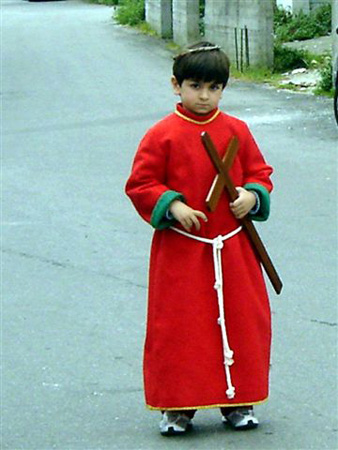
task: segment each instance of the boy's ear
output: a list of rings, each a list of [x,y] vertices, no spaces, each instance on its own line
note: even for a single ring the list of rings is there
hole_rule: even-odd
[[[171,78],[171,82],[173,89],[175,95],[180,95],[181,91],[181,88],[175,76],[172,76]]]

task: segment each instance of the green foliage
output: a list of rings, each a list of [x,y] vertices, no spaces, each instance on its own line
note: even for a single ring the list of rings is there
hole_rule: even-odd
[[[292,19],[292,13],[287,9],[282,8],[284,7],[279,7],[275,6],[274,11],[274,28],[275,32],[280,28],[287,25]]]
[[[326,35],[331,32],[332,26],[332,7],[331,3],[327,3],[321,7],[314,10],[312,14],[314,18],[315,21],[317,22],[319,31],[322,35]]]
[[[116,16],[116,19],[120,24],[134,26],[140,24],[145,18],[145,0],[119,0],[118,4],[119,6]]]
[[[205,0],[199,0],[199,14],[201,18],[204,17],[205,13]]]
[[[304,67],[307,68],[308,66],[308,56],[306,51],[302,50],[298,50],[289,48],[278,43],[274,47],[274,72],[284,72],[298,68]]]
[[[205,34],[205,24],[204,20],[205,12],[205,0],[199,0],[199,31],[201,36],[204,36]]]
[[[287,42],[297,40],[303,40],[326,35],[331,31],[331,4],[327,3],[311,11],[310,14],[305,14],[301,11],[300,13],[293,15],[291,12],[279,7],[275,7],[274,20],[274,30],[277,41],[282,42]]]
[[[327,58],[326,56],[324,63],[321,68],[320,71],[321,79],[319,83],[319,89],[325,92],[330,92],[333,87],[332,72],[332,58],[328,56]]]

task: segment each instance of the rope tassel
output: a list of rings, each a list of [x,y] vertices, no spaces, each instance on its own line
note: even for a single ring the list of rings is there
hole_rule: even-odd
[[[231,349],[228,340],[225,322],[224,302],[223,293],[223,280],[222,265],[221,252],[224,246],[223,242],[225,237],[219,236],[212,241],[213,249],[213,256],[215,276],[215,283],[214,288],[217,293],[219,312],[218,324],[220,325],[221,329],[223,345],[223,352],[225,371],[228,389],[226,390],[226,394],[229,399],[235,398],[235,389],[232,383],[230,367],[234,362],[233,357],[234,353]]]

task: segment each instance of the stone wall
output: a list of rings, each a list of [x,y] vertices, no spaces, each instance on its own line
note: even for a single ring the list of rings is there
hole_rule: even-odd
[[[250,0],[250,2],[243,0],[231,0],[221,2],[218,0],[207,0],[205,12],[205,38],[222,46],[222,47],[231,59],[233,65],[242,65],[259,66],[272,67],[273,63],[273,8],[274,0]]]
[[[146,21],[161,37],[165,38],[169,38],[173,36],[172,29],[172,0],[146,0],[145,6],[146,14]]]
[[[182,45],[190,44],[200,40],[199,23],[199,0],[172,0],[173,16],[173,34],[174,40],[177,44]]]
[[[205,7],[205,38],[223,47],[233,61],[239,60],[239,64],[245,60],[245,64],[271,67],[273,63],[273,8],[274,0],[206,0]],[[146,20],[157,32],[161,37],[168,37],[173,36],[173,41],[182,46],[202,40],[199,28],[199,0],[146,0]]]

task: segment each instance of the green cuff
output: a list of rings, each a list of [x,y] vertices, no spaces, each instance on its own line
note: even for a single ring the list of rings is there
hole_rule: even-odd
[[[258,211],[254,214],[250,214],[251,219],[257,221],[265,221],[268,219],[270,212],[270,197],[269,193],[265,187],[259,184],[253,183],[249,183],[243,186],[245,189],[253,191],[259,196],[260,203],[260,207]]]
[[[180,200],[184,202],[185,200],[183,195],[177,192],[169,190],[163,193],[157,202],[152,213],[150,222],[153,227],[160,230],[163,229],[168,228],[175,223],[176,219],[169,219],[166,217],[166,213],[172,201],[176,200]]]

